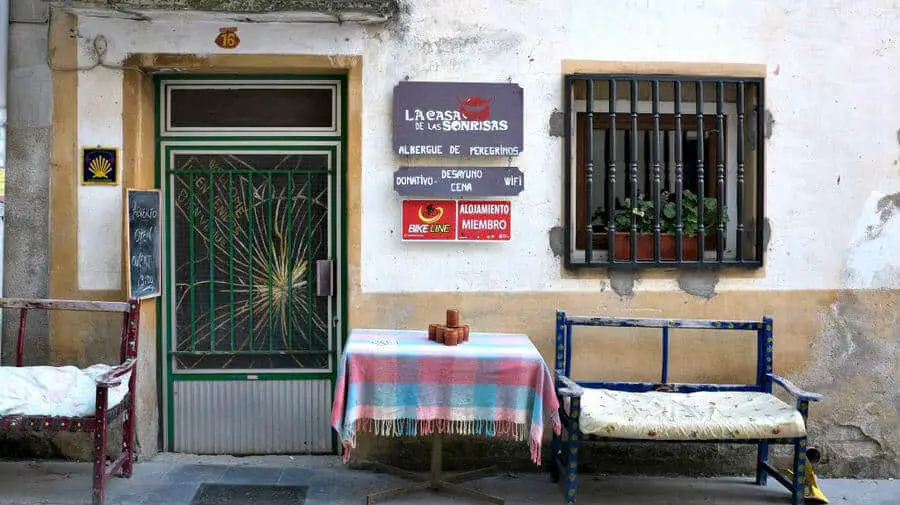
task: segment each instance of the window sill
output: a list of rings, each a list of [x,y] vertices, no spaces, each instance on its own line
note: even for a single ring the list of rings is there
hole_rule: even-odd
[[[753,259],[747,259],[737,260],[734,250],[726,250],[722,260],[718,262],[715,251],[705,251],[702,261],[692,260],[666,260],[662,259],[658,261],[650,260],[637,260],[633,262],[629,259],[618,259],[610,261],[608,251],[604,250],[596,250],[592,251],[591,263],[586,262],[584,249],[575,249],[566,263],[566,269],[604,268],[615,269],[657,268],[678,270],[683,269],[704,269],[708,268],[719,269],[728,268],[757,269],[763,266],[761,261]]]

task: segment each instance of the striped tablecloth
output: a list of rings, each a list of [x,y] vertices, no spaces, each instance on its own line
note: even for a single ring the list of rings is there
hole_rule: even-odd
[[[436,433],[500,437],[529,442],[532,461],[540,466],[544,419],[549,418],[555,432],[560,433],[560,421],[552,376],[541,355],[525,334],[471,333],[469,341],[454,347],[429,341],[425,331],[362,329],[352,331],[340,362],[332,413],[332,426],[340,436],[346,461],[355,445],[357,432],[369,432],[384,436],[412,436]]]

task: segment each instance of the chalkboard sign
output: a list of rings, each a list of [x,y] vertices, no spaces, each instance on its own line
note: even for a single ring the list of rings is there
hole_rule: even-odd
[[[141,298],[141,299],[159,296],[161,291],[160,284],[160,209],[161,198],[159,190],[136,190],[128,189],[126,203],[127,213],[127,225],[128,265],[127,272],[130,297]]]

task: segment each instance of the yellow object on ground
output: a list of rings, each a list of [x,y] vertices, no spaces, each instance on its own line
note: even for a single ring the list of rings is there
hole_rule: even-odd
[[[821,503],[830,503],[818,486],[815,474],[811,463],[807,460],[806,465],[807,484],[804,491],[804,499]],[[793,471],[786,469],[781,470],[789,479],[793,479]]]

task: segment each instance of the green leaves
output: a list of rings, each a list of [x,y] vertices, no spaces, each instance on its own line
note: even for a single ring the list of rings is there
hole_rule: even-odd
[[[677,204],[674,202],[667,202],[663,204],[662,211],[663,216],[668,219],[675,219],[677,214]]]
[[[614,211],[613,218],[616,230],[626,232],[632,230],[632,218],[634,218],[639,233],[653,233],[656,212],[654,199],[640,199],[633,202],[630,198],[625,198],[624,205]],[[697,235],[700,225],[699,202],[697,195],[686,189],[682,194],[682,228],[684,236],[689,237]],[[660,232],[666,234],[672,234],[676,233],[677,217],[677,204],[673,196],[664,191],[660,196]],[[719,220],[718,215],[718,202],[716,198],[703,198],[703,227],[707,235],[715,233]],[[727,209],[724,205],[721,219],[721,223],[727,223]],[[594,214],[599,216],[599,212]]]

